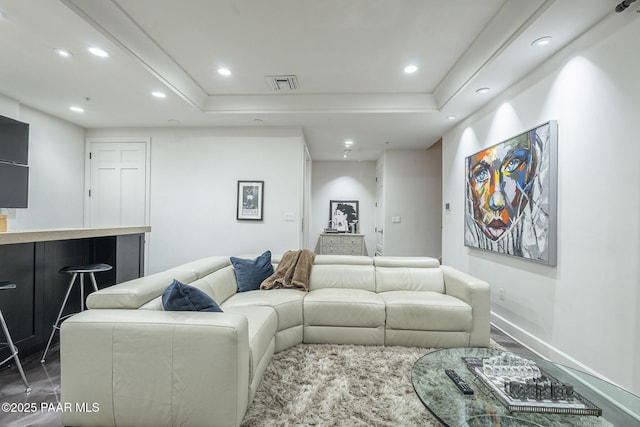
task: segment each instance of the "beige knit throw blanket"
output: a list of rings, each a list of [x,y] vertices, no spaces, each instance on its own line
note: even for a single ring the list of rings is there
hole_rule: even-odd
[[[262,282],[260,288],[265,290],[272,289],[298,289],[308,291],[308,283],[311,270],[316,253],[306,249],[301,250],[289,251],[284,253],[274,273]]]

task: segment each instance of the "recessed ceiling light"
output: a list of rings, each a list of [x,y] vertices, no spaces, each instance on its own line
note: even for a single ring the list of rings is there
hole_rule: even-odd
[[[405,73],[410,74],[415,73],[418,69],[418,67],[414,65],[409,65],[405,67],[404,70]]]
[[[159,91],[154,91],[151,93],[154,97],[162,99],[166,98],[167,95],[163,92]]]
[[[84,109],[80,107],[76,106],[71,106],[68,108],[72,111],[79,113],[83,113],[84,111]]]
[[[452,120],[456,119],[456,116],[454,115],[450,115],[446,117],[448,120]]]
[[[231,75],[231,71],[227,68],[222,67],[217,70],[219,74],[225,76],[229,76]]]
[[[543,46],[548,45],[551,41],[552,37],[548,36],[544,36],[535,40],[530,44],[533,46]]]
[[[106,58],[104,57],[109,57],[109,54],[104,50],[100,48],[96,47],[90,47],[88,50],[94,55],[96,56]]]
[[[64,49],[58,48],[54,49],[54,51],[62,57],[67,58],[71,57],[72,55],[72,53]]]
[[[481,94],[487,93],[490,89],[491,88],[485,87],[481,88],[480,88],[476,90],[476,93]]]
[[[353,144],[353,140],[345,140],[344,144],[346,145],[344,146],[351,146]]]

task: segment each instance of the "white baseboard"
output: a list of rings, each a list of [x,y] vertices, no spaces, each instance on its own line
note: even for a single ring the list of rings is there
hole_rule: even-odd
[[[491,312],[491,321],[492,325],[516,341],[520,344],[540,357],[546,359],[574,368],[600,378],[613,384],[617,383],[607,378],[597,371],[591,368],[578,360],[558,349],[496,313]]]

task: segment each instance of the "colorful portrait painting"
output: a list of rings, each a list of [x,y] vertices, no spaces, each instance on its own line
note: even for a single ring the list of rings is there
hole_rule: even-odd
[[[557,124],[554,120],[542,125],[465,158],[466,189],[465,194],[465,245],[552,265],[556,265]]]

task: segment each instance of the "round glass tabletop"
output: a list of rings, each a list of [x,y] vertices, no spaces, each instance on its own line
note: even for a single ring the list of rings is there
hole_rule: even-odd
[[[484,375],[483,359],[514,354],[501,350],[486,348],[454,348],[434,351],[425,355],[416,362],[412,370],[412,383],[417,395],[428,410],[446,426],[608,426],[640,426],[640,398],[631,393],[603,380],[571,368],[538,358],[521,356],[519,358],[534,362],[546,380],[567,386],[578,398],[575,403],[558,404],[551,399],[540,399],[540,403],[532,403],[534,399],[512,399],[512,395],[503,396],[506,380],[497,385]],[[474,390],[472,395],[463,394],[444,371],[453,370]],[[571,412],[586,413],[590,415],[579,415]],[[536,409],[529,407],[539,405]],[[584,405],[587,409],[581,410]]]

